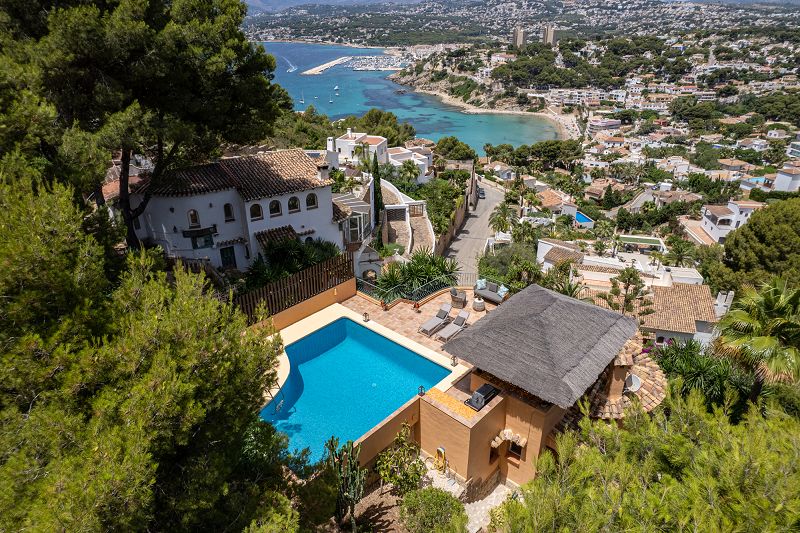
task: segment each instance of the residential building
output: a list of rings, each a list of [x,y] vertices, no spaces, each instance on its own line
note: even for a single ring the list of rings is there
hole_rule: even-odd
[[[591,119],[587,125],[587,131],[591,137],[602,131],[609,130],[616,130],[620,128],[622,124],[621,120],[615,119]]]
[[[542,34],[542,43],[546,44],[550,46],[555,46],[556,42],[556,31],[554,26],[550,24],[546,24],[543,29]]]
[[[566,262],[579,263],[584,259],[584,254],[576,244],[551,238],[540,238],[537,245],[537,262],[542,265],[543,271],[547,272],[551,268],[561,263]]]
[[[559,215],[568,215],[575,218],[577,214],[577,206],[572,200],[570,196],[560,191],[553,189],[547,189],[535,194],[541,203],[541,207],[547,209],[554,214]]]
[[[771,190],[786,192],[798,192],[800,189],[800,165],[794,165],[788,164],[783,168],[778,170],[772,184]]]
[[[344,249],[343,224],[349,227],[349,218],[356,218],[356,226],[369,227],[369,213],[365,216],[335,202],[331,188],[332,182],[326,176],[327,163],[313,160],[301,150],[295,149],[222,159],[216,162],[177,170],[170,179],[153,186],[145,179],[134,191],[131,198],[133,207],[138,206],[146,191],[151,195],[144,213],[135,221],[136,234],[142,241],[161,246],[169,256],[209,260],[211,266],[246,270],[271,241],[289,239],[305,240],[320,239],[332,242]]]
[[[388,158],[388,162],[396,168],[400,168],[405,161],[412,161],[417,167],[419,172],[416,181],[418,184],[426,183],[430,180],[433,174],[432,169],[432,152],[430,149],[421,147],[408,148],[400,147],[392,147],[387,150]]]
[[[726,205],[703,205],[700,222],[684,217],[680,218],[680,222],[689,237],[698,244],[709,244],[716,243],[723,244],[728,234],[735,229],[746,223],[749,219],[753,212],[765,206],[764,203],[746,200],[732,200]]]
[[[703,199],[700,195],[692,192],[680,190],[670,190],[666,191],[655,191],[653,194],[653,200],[657,208],[676,202],[681,202],[692,203]]]
[[[668,342],[694,340],[708,346],[712,339],[714,326],[719,319],[715,311],[715,300],[708,286],[700,284],[673,283],[669,285],[648,284],[649,292],[647,297],[634,303],[633,315],[639,317],[641,333],[650,338],[659,346]],[[587,294],[598,305],[607,307],[607,303],[596,296],[606,291],[587,288]]]
[[[512,45],[518,48],[524,47],[527,43],[528,35],[525,29],[521,26],[517,25],[514,29],[512,33]]]
[[[800,141],[792,141],[787,147],[786,154],[791,158],[800,158]]]
[[[387,139],[381,136],[377,136],[354,132],[349,127],[346,133],[335,139],[332,137],[327,138],[327,150],[338,154],[340,164],[352,163],[357,164],[364,161],[368,164],[372,163],[373,157],[377,155],[378,163],[383,164],[388,163],[388,144]]]
[[[494,175],[501,180],[506,181],[511,181],[517,176],[512,167],[502,162],[495,162],[484,165],[483,170]]]
[[[625,186],[622,184],[610,178],[601,178],[593,180],[591,184],[584,190],[584,198],[588,200],[600,201],[603,199],[608,188],[610,186],[612,190],[621,193],[625,191]]]

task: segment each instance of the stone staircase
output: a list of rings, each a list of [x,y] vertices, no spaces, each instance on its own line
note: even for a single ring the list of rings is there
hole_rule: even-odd
[[[412,246],[410,253],[423,249],[432,250],[434,245],[426,216],[412,216],[409,220],[412,232]]]

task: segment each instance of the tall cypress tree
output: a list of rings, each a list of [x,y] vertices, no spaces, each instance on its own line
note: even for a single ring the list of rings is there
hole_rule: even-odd
[[[373,193],[374,215],[374,225],[377,226],[380,222],[380,213],[384,207],[382,196],[381,185],[380,167],[376,152],[373,156],[372,167],[371,172],[374,180]]]

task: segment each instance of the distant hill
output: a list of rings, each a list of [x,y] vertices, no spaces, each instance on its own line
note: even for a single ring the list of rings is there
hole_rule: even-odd
[[[250,15],[262,12],[272,12],[300,5],[312,4],[327,5],[364,5],[375,4],[398,3],[415,3],[421,0],[393,0],[389,1],[385,0],[324,0],[320,1],[306,0],[244,0],[248,6]]]

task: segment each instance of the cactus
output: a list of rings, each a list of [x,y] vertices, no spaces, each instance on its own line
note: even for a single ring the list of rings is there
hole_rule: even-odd
[[[336,475],[338,483],[338,489],[336,505],[336,519],[340,524],[348,513],[350,514],[352,531],[356,532],[355,507],[363,495],[366,469],[360,467],[358,460],[360,452],[360,445],[354,446],[352,441],[347,441],[340,449],[337,437],[332,437],[326,444],[329,455],[328,460]]]

